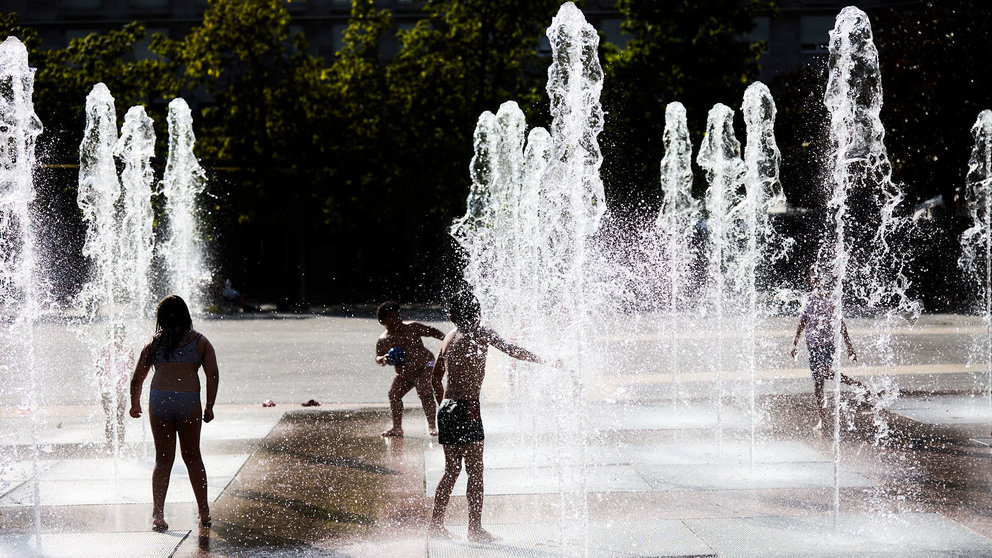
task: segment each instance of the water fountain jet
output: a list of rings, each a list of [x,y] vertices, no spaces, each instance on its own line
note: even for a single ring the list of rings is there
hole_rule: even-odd
[[[739,260],[737,221],[734,210],[741,201],[740,190],[743,184],[744,169],[739,142],[734,135],[733,122],[733,111],[725,105],[717,104],[709,111],[706,132],[697,156],[697,164],[704,169],[709,185],[706,194],[707,227],[709,234],[707,244],[708,276],[711,283],[710,288],[709,302],[715,314],[717,331],[725,331],[725,317],[738,286],[735,282]],[[718,447],[722,447],[723,429],[723,409],[725,396],[724,375],[725,363],[723,343],[715,351],[714,368],[717,375],[713,395],[717,411],[717,422],[715,434]]]
[[[971,130],[975,142],[969,161],[965,192],[968,212],[972,225],[962,233],[961,241],[962,251],[958,263],[963,272],[980,286],[982,297],[981,313],[986,333],[979,344],[986,363],[985,378],[985,394],[988,404],[989,414],[992,415],[992,282],[992,216],[992,110],[984,110],[979,115]]]
[[[169,137],[169,148],[166,168],[162,183],[169,233],[163,247],[164,260],[169,279],[170,292],[181,296],[186,302],[194,316],[199,315],[204,311],[204,288],[210,283],[211,273],[206,264],[200,227],[198,196],[205,191],[206,177],[193,152],[195,137],[193,132],[191,111],[184,99],[176,98],[169,103],[168,119]]]
[[[19,393],[6,393],[0,383],[0,396],[16,401],[16,405],[30,414],[30,482],[33,501],[35,537],[40,549],[41,512],[40,503],[39,388],[35,374],[22,374],[35,369],[35,325],[40,316],[43,295],[36,275],[38,264],[32,205],[35,195],[33,179],[36,142],[44,127],[34,111],[33,100],[35,69],[29,66],[27,48],[17,39],[9,36],[0,46],[0,320],[3,324],[0,334],[4,358],[0,378],[27,378]],[[6,483],[5,474],[10,456],[0,456],[0,487]]]

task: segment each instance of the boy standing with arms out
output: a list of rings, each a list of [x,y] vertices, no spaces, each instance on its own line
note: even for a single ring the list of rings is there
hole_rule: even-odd
[[[454,484],[461,471],[463,459],[468,477],[467,492],[469,521],[468,540],[480,542],[492,541],[497,539],[481,527],[481,519],[484,495],[483,484],[483,460],[484,432],[481,418],[479,397],[485,373],[487,349],[490,344],[513,358],[541,364],[540,357],[502,339],[496,332],[479,325],[479,304],[471,294],[459,293],[451,303],[449,315],[456,328],[445,337],[436,363],[447,376],[447,384],[438,413],[439,442],[443,447],[445,458],[445,471],[437,487],[429,530],[431,535],[449,538],[453,536],[444,528],[444,516]]]
[[[809,356],[809,363],[814,383],[814,393],[820,420],[818,427],[829,422],[824,387],[825,380],[833,377],[833,360],[835,352],[835,335],[831,323],[834,314],[835,306],[829,292],[825,291],[815,269],[811,268],[809,274],[811,290],[809,299],[800,319],[791,351],[792,358],[796,358],[798,341],[805,328],[806,334],[805,338]],[[841,319],[841,334],[846,345],[849,359],[857,363],[857,357],[850,340],[845,322]],[[867,392],[865,385],[841,373],[841,383],[859,387]]]
[[[388,394],[392,421],[392,427],[381,435],[403,437],[402,420],[403,406],[402,397],[415,387],[427,418],[431,437],[437,435],[435,415],[436,406],[432,384],[434,361],[434,355],[423,344],[422,337],[444,338],[444,333],[433,327],[417,322],[404,322],[401,317],[399,304],[393,300],[380,305],[377,311],[377,319],[387,329],[377,340],[375,361],[379,366],[394,365],[396,373]]]

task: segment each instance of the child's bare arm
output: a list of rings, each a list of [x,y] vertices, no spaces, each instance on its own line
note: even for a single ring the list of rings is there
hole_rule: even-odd
[[[486,342],[508,355],[512,357],[520,360],[542,364],[544,361],[537,355],[519,346],[505,340],[492,330],[484,329],[482,333]]]
[[[793,347],[791,351],[791,356],[795,358],[797,350],[797,346],[801,335],[807,324],[808,318],[806,313],[804,312],[801,317],[799,322],[795,336],[793,342]]]
[[[387,364],[385,356],[389,349],[388,344],[384,339],[380,338],[377,340],[375,352],[376,352],[375,362],[380,366],[386,366]]]
[[[208,422],[212,421],[214,417],[213,409],[216,399],[219,382],[219,372],[215,350],[209,341],[203,338],[205,345],[203,361],[202,365],[206,378],[207,395],[206,396],[206,405],[203,411],[203,421]]]
[[[850,339],[845,321],[841,319],[841,331],[843,339],[847,347],[848,351],[848,356],[852,361],[857,362],[857,356],[854,349]]]
[[[439,405],[444,400],[444,386],[443,379],[446,369],[446,362],[445,364],[446,352],[443,346],[439,352],[435,361],[431,372],[432,386],[434,390],[435,399]]]
[[[417,335],[424,337],[431,337],[436,339],[443,340],[445,336],[445,333],[434,327],[418,322],[410,322],[409,324]]]
[[[131,408],[129,411],[130,416],[134,418],[140,418],[142,411],[140,401],[140,397],[143,383],[151,367],[151,359],[152,343],[149,343],[142,351],[136,364],[130,383],[130,392]]]
[[[807,324],[808,319],[805,313],[801,316],[794,338],[793,345],[795,346],[797,345],[801,335]]]

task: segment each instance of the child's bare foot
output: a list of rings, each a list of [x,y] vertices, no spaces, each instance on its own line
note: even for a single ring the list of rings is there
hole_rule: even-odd
[[[156,532],[166,532],[169,528],[168,524],[165,522],[164,518],[153,518],[152,529]]]
[[[388,430],[383,432],[382,432],[381,436],[386,437],[403,437],[403,432],[401,428],[392,428]]]
[[[428,527],[428,535],[435,538],[442,539],[453,539],[455,536],[442,525],[432,525]]]
[[[480,527],[476,529],[469,529],[467,539],[473,542],[495,542],[501,540],[501,539],[485,530]]]

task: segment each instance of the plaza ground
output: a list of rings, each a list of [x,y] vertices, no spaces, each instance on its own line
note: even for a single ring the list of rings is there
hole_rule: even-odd
[[[877,335],[871,320],[852,320],[851,332],[863,363],[844,370],[871,384],[901,391],[900,397],[879,409],[847,392],[837,463],[830,428],[816,428],[806,361],[787,358],[796,322],[786,318],[764,321],[757,332],[762,356],[755,371],[714,367],[712,356],[722,350],[724,362],[737,362],[742,332],[714,336],[711,323],[672,333],[649,315],[598,335],[597,344],[613,363],[607,371],[531,392],[525,376],[547,373],[528,364],[509,369],[507,360],[493,355],[482,408],[487,428],[485,525],[504,540],[490,546],[428,538],[423,525],[444,463],[439,445],[426,435],[422,410],[413,394],[406,398],[405,439],[382,439],[389,418],[384,399],[392,373],[373,364],[372,348],[381,326],[366,318],[300,316],[200,321],[198,325],[218,349],[222,377],[215,422],[204,426],[203,447],[215,525],[199,529],[184,466],[177,458],[166,510],[170,533],[150,533],[151,438],[143,421],[130,421],[121,458],[115,461],[103,442],[102,412],[88,377],[86,335],[53,323],[39,326],[38,409],[0,406],[0,514],[0,555],[261,556],[992,556],[992,480],[989,400],[983,398],[987,369],[980,357],[968,358],[985,329],[977,319],[955,316],[924,316],[917,324],[898,323],[890,345],[899,357],[888,365],[871,342]],[[464,477],[456,486],[446,522],[454,533],[465,536]],[[309,398],[323,402],[320,408],[301,408]],[[758,415],[752,431],[751,393]],[[674,338],[681,350],[666,350]]]

